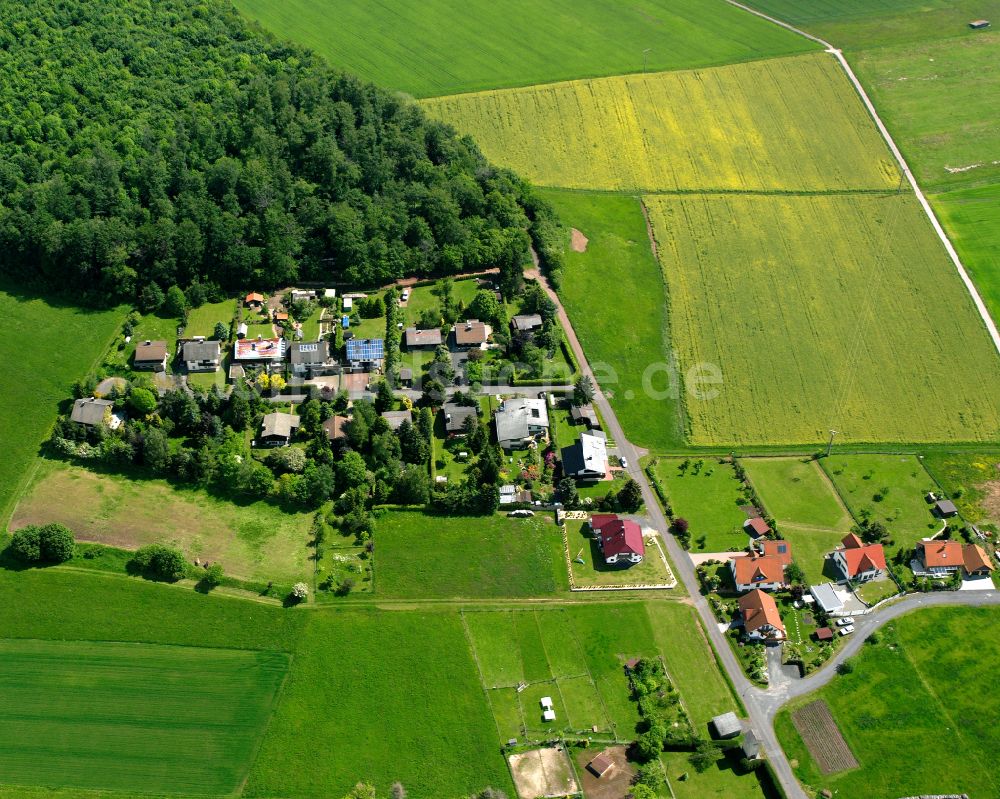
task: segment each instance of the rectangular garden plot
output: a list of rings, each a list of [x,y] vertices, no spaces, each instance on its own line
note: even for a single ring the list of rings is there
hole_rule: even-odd
[[[823,773],[828,775],[859,767],[859,763],[848,745],[834,719],[826,702],[818,699],[793,712],[791,718],[796,729]]]

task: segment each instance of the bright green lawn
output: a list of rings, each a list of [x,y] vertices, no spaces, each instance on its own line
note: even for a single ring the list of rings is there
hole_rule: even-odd
[[[913,455],[835,455],[822,459],[821,464],[833,481],[856,517],[866,509],[872,513],[874,519],[887,525],[896,547],[912,547],[920,539],[935,534],[943,526],[931,515],[931,506],[925,502],[925,494],[935,488],[934,482],[923,468],[918,458]],[[882,501],[875,501],[875,495],[889,488]]]
[[[670,372],[662,354],[667,348],[666,317],[663,278],[652,253],[640,205],[637,199],[612,195],[546,191],[542,194],[555,206],[566,226],[578,228],[589,240],[586,252],[578,253],[567,248],[560,295],[602,390],[608,394],[627,435],[637,445],[660,450],[675,448],[683,444],[683,416],[677,384],[671,389]],[[644,375],[654,392],[645,390]]]
[[[376,554],[376,592],[381,597],[518,597],[550,595],[567,586],[561,536],[550,517],[540,515],[530,519],[510,519],[502,515],[479,517],[449,517],[410,512],[390,512],[378,520]]]
[[[6,292],[0,289],[0,331],[11,345],[4,348],[0,358],[0,366],[9,377],[0,393],[0,438],[4,447],[4,456],[0,462],[0,527],[6,522],[18,494],[31,478],[35,456],[57,415],[58,404],[70,397],[72,384],[95,367],[123,318],[122,309],[94,312]]]
[[[265,339],[274,337],[274,329],[272,324],[257,323],[248,324],[247,339],[256,339],[259,337],[265,338]]]
[[[639,564],[619,564],[609,565],[605,563],[597,542],[590,531],[588,524],[569,520],[567,526],[569,553],[575,583],[577,587],[603,586],[652,585],[662,585],[668,583],[670,576],[665,565],[664,560],[655,544],[646,543],[646,555]],[[586,563],[580,564],[576,559],[579,555]],[[605,483],[605,491],[609,484]]]
[[[686,459],[662,457],[654,468],[675,516],[688,520],[693,551],[722,552],[731,549],[744,549],[749,536],[742,527],[748,516],[740,508],[744,503],[739,482],[731,464],[719,463],[716,458],[704,458],[702,468],[696,472],[694,468],[699,459],[692,458],[686,471],[680,468]],[[706,536],[705,546],[699,548],[697,539]]]
[[[283,653],[112,643],[0,640],[0,656],[5,664],[0,679],[4,700],[0,713],[0,782],[36,784],[41,778],[47,785],[139,791],[230,793],[237,790],[246,774],[290,659]]]
[[[797,527],[793,524],[783,523],[779,526],[781,534],[791,545],[793,559],[804,571],[807,583],[811,585],[843,577],[824,558],[840,545],[847,531],[836,532]]]
[[[990,485],[995,489],[1000,479],[1000,455],[938,454],[927,454],[924,459],[924,465],[954,501],[964,519],[971,523],[990,523],[1000,526],[1000,510],[995,500],[988,505],[983,501],[987,499]]]
[[[930,196],[934,208],[972,278],[994,321],[1000,319],[1000,269],[997,265],[997,254],[1000,250],[1000,178],[997,183],[982,187],[955,190]]]
[[[435,285],[411,287],[409,300],[403,309],[403,316],[405,327],[416,326],[423,311],[430,309],[440,312],[441,308],[441,299],[434,293]],[[469,279],[453,281],[452,297],[456,301],[466,306],[471,302],[479,288],[477,279]]]
[[[850,515],[836,494],[829,480],[814,460],[808,458],[744,458],[741,462],[769,514],[779,523],[788,522],[799,527],[815,527],[819,529],[848,532],[852,523]]]
[[[994,0],[868,0],[749,0],[748,4],[784,21],[792,23],[831,42],[835,46],[854,50],[887,44],[980,35],[968,28],[968,21],[984,17],[995,21],[1000,14],[1000,2]]]
[[[185,337],[204,336],[210,338],[214,338],[215,325],[220,322],[225,326],[228,331],[236,310],[235,300],[229,299],[216,303],[206,303],[189,311],[187,325],[185,331]]]
[[[342,67],[380,85],[422,97],[507,86],[519,86],[572,78],[643,71],[644,59],[650,71],[740,61],[816,49],[814,44],[717,0],[640,0],[628,6],[612,6],[592,0],[572,4],[561,0],[516,0],[501,5],[484,0],[470,0],[459,7],[447,0],[429,0],[417,6],[394,0],[381,3],[351,3],[344,0],[291,0],[278,4],[262,0],[238,0],[237,7],[275,33],[315,49],[336,67]]]
[[[412,799],[465,796],[491,785],[513,795],[505,764],[497,746],[496,731],[457,612],[356,612],[312,613],[301,638],[281,703],[271,723],[244,794],[248,797],[296,796],[300,799],[325,799],[342,796],[359,780],[371,781],[384,796],[393,781],[402,781]]]
[[[671,678],[681,693],[683,702],[697,731],[704,733],[711,718],[725,712],[739,710],[725,676],[713,665],[715,656],[693,608],[686,604],[662,602],[647,603],[647,610],[654,637],[662,653]]]
[[[1000,615],[994,608],[942,608],[917,611],[882,628],[880,644],[864,647],[861,654],[853,659],[854,672],[837,678],[818,692],[796,702],[794,708],[820,697],[825,700],[861,768],[830,776],[821,775],[790,721],[788,708],[778,715],[776,728],[783,748],[796,765],[797,776],[814,789],[828,788],[840,796],[886,799],[932,793],[967,794],[976,797],[1000,796],[1000,780],[991,765],[1000,737],[1000,700],[983,681],[983,665],[995,662],[1000,655],[1000,639],[994,634]]]

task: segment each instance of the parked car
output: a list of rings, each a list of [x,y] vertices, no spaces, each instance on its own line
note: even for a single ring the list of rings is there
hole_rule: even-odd
[[[841,636],[845,636],[855,631],[855,626],[852,624],[839,628],[839,633]]]
[[[628,463],[626,458],[624,457],[620,457],[620,462],[621,466],[624,470],[628,468]]]
[[[850,625],[854,625],[855,621],[853,617],[848,616],[841,618],[836,621],[836,625],[840,627],[844,627]]]

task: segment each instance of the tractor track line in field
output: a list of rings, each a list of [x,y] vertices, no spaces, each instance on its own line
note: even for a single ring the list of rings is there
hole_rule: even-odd
[[[788,23],[768,15],[734,0],[726,0],[727,3],[820,44],[836,58],[864,104],[869,114],[896,160],[960,276],[973,301],[998,353],[1000,353],[1000,333],[977,289],[909,167],[867,93],[840,49],[826,41]]]

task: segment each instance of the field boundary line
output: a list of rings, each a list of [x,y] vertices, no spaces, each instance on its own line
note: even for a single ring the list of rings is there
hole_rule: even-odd
[[[492,702],[487,688],[482,670],[471,634],[466,622],[464,608],[459,613],[464,634],[466,638],[467,644],[471,652],[479,674],[481,688],[495,726],[497,731],[498,740],[502,741],[503,737],[498,720],[494,711]]]
[[[287,665],[281,682],[273,695],[268,711],[266,721],[256,739],[251,756],[248,760],[242,777],[238,782],[237,795],[242,796],[252,773],[277,710],[281,703],[286,686],[289,682],[294,661],[294,653],[288,653]]]
[[[812,463],[821,480],[827,485],[835,499],[845,513],[849,522],[857,523],[850,509],[844,501],[831,478],[820,464],[820,459],[813,459]]]
[[[1000,355],[1000,334],[982,298],[917,181],[866,91],[841,50],[824,40],[787,23],[756,10],[735,0],[726,0],[727,3],[823,45],[837,60],[853,86],[898,164],[944,247],[967,290],[992,340],[996,350]]]

